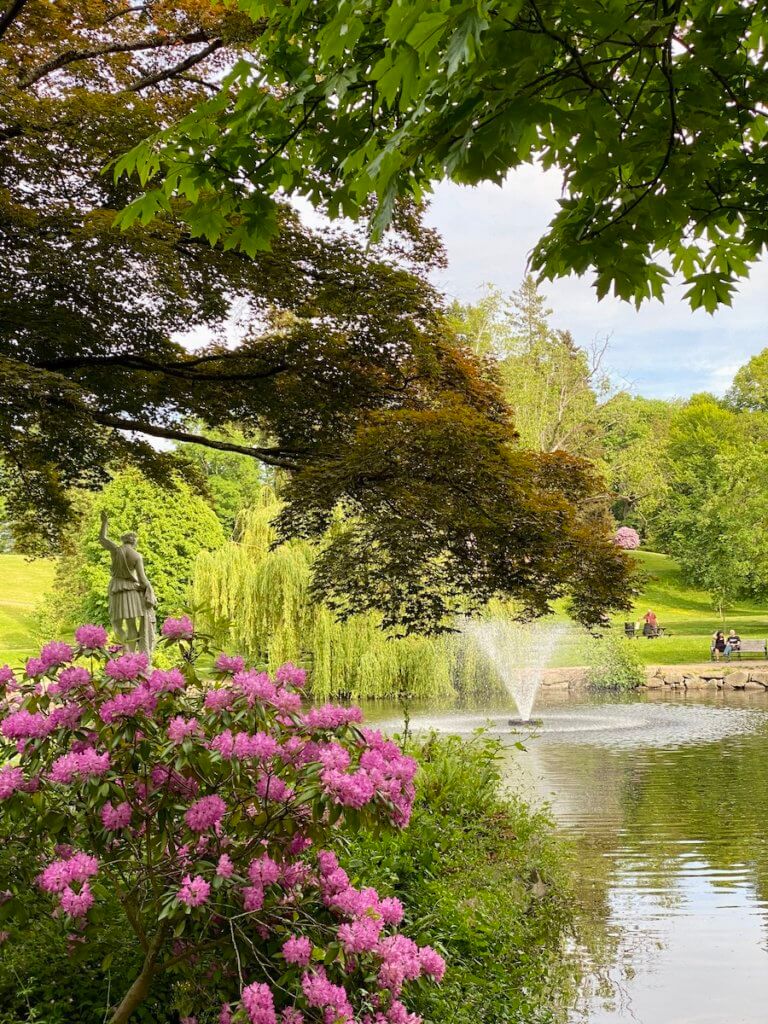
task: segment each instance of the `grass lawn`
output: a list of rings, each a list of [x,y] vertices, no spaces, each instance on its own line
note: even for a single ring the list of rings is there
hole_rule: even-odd
[[[14,666],[21,664],[40,647],[36,636],[34,612],[53,583],[54,564],[52,560],[37,560],[30,562],[22,556],[13,554],[0,554],[0,664],[8,663]]]
[[[672,634],[655,639],[639,638],[627,642],[634,643],[645,664],[676,664],[708,662],[711,635],[718,627],[726,631],[732,627],[745,639],[768,639],[768,607],[748,600],[739,601],[725,613],[722,622],[707,593],[693,589],[683,583],[677,561],[664,554],[642,551],[634,554],[648,578],[644,590],[632,613],[622,614],[614,619],[615,628],[622,630],[624,621],[642,621],[642,617],[649,608],[656,612],[659,624]]]

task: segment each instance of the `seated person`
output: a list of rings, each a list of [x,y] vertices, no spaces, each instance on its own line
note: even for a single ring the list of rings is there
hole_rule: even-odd
[[[658,624],[655,612],[649,609],[643,617],[644,621],[643,634],[648,637],[656,636],[658,632]]]
[[[724,651],[726,659],[729,659],[732,652],[740,650],[741,639],[735,630],[731,629],[726,639]]]
[[[711,655],[716,660],[720,660],[721,655],[725,652],[726,646],[725,634],[720,630],[714,633],[712,637],[711,648]]]

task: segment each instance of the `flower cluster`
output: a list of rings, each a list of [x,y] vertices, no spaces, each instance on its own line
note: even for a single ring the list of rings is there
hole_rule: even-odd
[[[405,827],[413,807],[416,763],[378,731],[363,728],[360,708],[328,704],[313,709],[305,705],[306,670],[289,663],[271,674],[248,667],[241,656],[219,654],[209,679],[195,674],[197,638],[187,616],[167,621],[161,630],[169,645],[182,642],[184,669],[152,669],[145,654],[108,649],[105,630],[89,624],[76,630],[77,647],[52,641],[29,664],[23,679],[0,667],[0,794],[31,881],[53,898],[52,913],[67,916],[67,927],[78,941],[85,940],[91,907],[106,887],[130,885],[130,930],[166,943],[162,955],[184,974],[185,989],[198,993],[200,1018],[214,999],[222,1024],[300,1024],[321,1019],[328,1024],[419,1024],[405,1006],[408,985],[418,979],[440,980],[445,967],[438,953],[397,932],[405,913],[398,899],[352,884],[334,852],[351,817],[374,827]]]
[[[634,550],[640,548],[640,538],[639,534],[634,528],[623,526],[616,531],[613,540],[615,545],[626,550]]]
[[[70,853],[68,856],[50,863],[40,875],[37,880],[40,888],[58,896],[60,909],[74,918],[82,918],[94,903],[88,880],[99,872],[99,863],[97,858],[82,852]],[[73,888],[76,883],[78,888]]]

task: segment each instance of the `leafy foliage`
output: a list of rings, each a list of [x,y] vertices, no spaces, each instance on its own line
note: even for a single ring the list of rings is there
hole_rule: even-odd
[[[608,393],[609,384],[600,367],[605,348],[597,347],[590,352],[577,346],[570,332],[551,328],[551,312],[531,276],[527,276],[518,291],[506,298],[496,289],[490,288],[478,303],[467,306],[455,305],[450,312],[459,336],[477,352],[495,363],[505,396],[513,412],[515,427],[525,448],[549,452],[560,450],[594,461],[602,455],[599,403]]]
[[[468,740],[431,736],[409,747],[420,763],[413,815],[408,829],[379,836],[360,835],[352,845],[350,864],[389,884],[408,908],[410,933],[432,938],[438,935],[449,966],[442,986],[420,991],[413,1006],[429,1020],[465,1024],[502,1019],[510,1024],[561,1024],[580,970],[572,944],[575,908],[565,849],[559,844],[546,813],[532,810],[519,796],[510,794],[503,777],[510,766],[498,744],[481,735]]]
[[[533,252],[533,267],[551,277],[594,269],[596,291],[636,301],[661,296],[673,270],[684,275],[692,308],[729,304],[736,284],[766,245],[766,170],[762,156],[767,131],[768,61],[764,44],[768,20],[761,4],[700,0],[663,7],[649,0],[630,5],[586,0],[540,3],[535,0],[448,0],[438,6],[428,0],[392,4],[387,0],[300,0],[289,5],[273,0],[240,0],[239,6],[262,28],[258,39],[229,72],[220,91],[167,134],[144,142],[117,166],[146,176],[161,168],[165,179],[122,217],[125,225],[179,194],[191,201],[187,219],[195,233],[258,246],[270,238],[268,214],[278,190],[300,193],[332,215],[360,216],[375,195],[377,231],[390,220],[397,196],[421,196],[433,180],[448,177],[459,182],[502,181],[509,168],[536,161],[563,169],[567,193],[547,233]]]
[[[637,642],[627,639],[622,632],[615,628],[591,640],[588,652],[589,669],[588,684],[591,689],[599,691],[632,691],[645,682],[644,666],[638,651]]]
[[[410,749],[419,762],[414,809],[407,830],[356,834],[341,855],[346,872],[400,899],[406,909],[404,932],[443,951],[450,964],[436,1002],[428,987],[411,993],[413,1009],[435,1021],[493,1019],[503,1004],[511,1022],[557,1020],[559,1007],[566,1005],[576,965],[566,948],[571,927],[572,910],[563,853],[544,814],[532,811],[522,800],[501,793],[499,750],[485,738],[468,742],[432,737]],[[0,946],[0,1024],[11,1024],[45,1014],[46,1024],[102,1024],[107,991],[125,991],[141,965],[121,918],[120,906],[104,897],[107,913],[77,970],[72,970],[71,951],[62,941],[60,924],[44,912],[29,922],[23,934]],[[160,977],[143,1007],[134,1014],[138,1023],[164,1024],[174,1017],[172,979]],[[40,895],[29,894],[34,906]]]
[[[113,469],[134,464],[158,481],[173,481],[179,455],[149,445],[147,436],[242,453],[288,474],[279,538],[319,538],[341,509],[350,528],[332,537],[315,564],[314,591],[342,615],[371,610],[403,631],[443,629],[456,607],[514,595],[532,614],[546,610],[550,598],[573,592],[577,617],[592,622],[627,601],[628,567],[610,545],[609,526],[600,509],[601,484],[581,462],[558,455],[541,457],[520,450],[502,393],[483,364],[457,343],[423,271],[441,258],[439,242],[421,227],[413,203],[392,208],[396,231],[371,252],[361,236],[305,230],[289,207],[266,205],[248,185],[256,210],[238,212],[239,227],[216,247],[229,213],[197,202],[212,186],[226,208],[232,190],[219,191],[214,163],[208,183],[180,171],[175,182],[190,195],[178,202],[149,193],[115,231],[115,213],[144,186],[102,174],[103,164],[143,134],[162,129],[210,90],[204,83],[266,33],[267,23],[195,3],[128,8],[114,0],[90,4],[81,19],[65,4],[50,23],[42,0],[16,7],[0,35],[1,107],[0,200],[8,210],[0,232],[0,275],[7,284],[0,302],[0,365],[6,382],[0,398],[3,488],[11,521],[27,549],[58,544],[78,488],[98,489]],[[237,297],[243,326],[231,346],[224,341],[233,297]],[[217,339],[204,349],[181,343],[180,334],[205,330]],[[255,251],[248,242],[259,224],[274,237],[271,251]],[[191,80],[183,56],[199,44],[216,47],[196,64]],[[214,435],[234,422],[249,440],[244,444]],[[151,185],[159,165],[153,156],[141,180]],[[259,137],[261,122],[249,114],[249,136]],[[277,97],[262,89],[263,102],[273,110]],[[188,421],[204,424],[205,433],[193,434]]]

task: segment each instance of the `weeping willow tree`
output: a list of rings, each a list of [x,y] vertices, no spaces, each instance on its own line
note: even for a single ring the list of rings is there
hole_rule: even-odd
[[[355,698],[383,698],[406,692],[418,698],[445,696],[473,686],[484,670],[474,651],[456,636],[389,638],[380,630],[377,617],[371,613],[356,615],[341,623],[327,607],[310,599],[309,588],[314,547],[305,541],[293,540],[273,548],[276,537],[270,524],[281,507],[273,492],[265,487],[256,506],[240,514],[237,540],[197,556],[192,595],[199,616],[212,631],[222,622],[230,646],[273,669],[286,660],[302,661],[311,668],[311,688],[316,700],[345,694]]]

